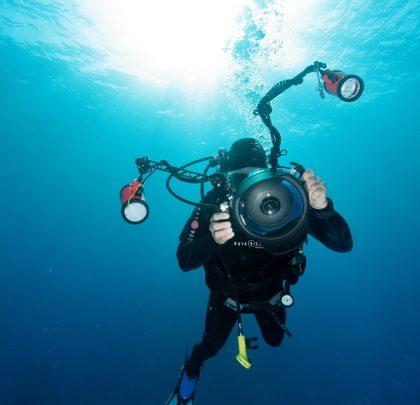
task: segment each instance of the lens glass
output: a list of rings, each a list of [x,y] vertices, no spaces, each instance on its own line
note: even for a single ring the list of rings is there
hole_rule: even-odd
[[[279,200],[276,197],[270,196],[265,197],[262,202],[260,207],[262,212],[267,215],[273,215],[279,211],[281,205]]]
[[[341,95],[344,99],[351,99],[355,97],[359,93],[360,89],[360,83],[356,78],[352,77],[351,78],[345,79],[346,80],[342,83],[340,91]]]
[[[259,182],[248,188],[245,195],[241,196],[238,207],[240,220],[245,228],[251,233],[256,236],[272,237],[276,238],[283,235],[289,231],[304,214],[304,200],[302,194],[294,184],[286,178],[277,178]]]
[[[147,215],[148,212],[147,207],[141,200],[137,200],[139,201],[133,202],[127,205],[124,210],[124,214],[126,218],[129,222],[135,223],[139,223],[143,221]]]

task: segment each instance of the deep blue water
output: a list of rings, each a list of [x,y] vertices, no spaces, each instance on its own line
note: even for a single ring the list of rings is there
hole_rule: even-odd
[[[178,235],[192,208],[172,198],[164,187],[165,175],[157,172],[148,182],[146,192],[151,209],[150,218],[140,226],[129,226],[120,218],[119,189],[138,175],[133,160],[141,155],[179,165],[216,152],[242,136],[255,136],[268,143],[268,134],[251,113],[259,99],[277,81],[294,76],[315,60],[363,77],[366,87],[361,100],[348,105],[329,95],[322,101],[317,95],[315,74],[274,101],[272,119],[284,137],[281,145],[290,151],[285,161],[296,160],[323,176],[337,209],[349,222],[356,245],[350,254],[336,254],[312,239],[306,249],[308,270],[294,290],[296,304],[288,312],[288,325],[294,335],[275,350],[260,342],[259,350],[249,353],[254,366],[247,372],[234,359],[237,350],[235,332],[219,355],[205,364],[197,394],[197,404],[332,404],[417,404],[420,400],[420,277],[416,254],[419,249],[420,206],[419,179],[420,127],[418,122],[420,7],[416,1],[320,1],[304,3],[299,18],[291,1],[250,1],[238,13],[238,30],[225,48],[230,64],[220,79],[208,87],[176,74],[155,70],[153,77],[111,60],[118,52],[99,34],[94,14],[80,13],[82,2],[0,1],[0,382],[0,404],[163,404],[174,385],[186,350],[201,338],[208,292],[204,284],[202,269],[187,273],[180,272],[175,257]],[[248,335],[259,335],[254,319],[247,316],[244,327]],[[198,188],[179,186],[186,197],[198,199]],[[136,38],[139,44],[153,40],[152,36]],[[139,11],[147,14],[146,2]],[[113,3],[128,8],[131,3]]]

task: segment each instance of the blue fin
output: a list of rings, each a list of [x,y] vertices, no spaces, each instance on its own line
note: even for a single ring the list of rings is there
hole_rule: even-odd
[[[180,371],[179,379],[175,388],[173,392],[167,401],[165,405],[194,405],[195,401],[195,390],[198,383],[198,378],[194,379],[188,377],[185,371],[183,366]],[[187,399],[184,398],[188,395]],[[182,391],[183,395],[180,395]]]

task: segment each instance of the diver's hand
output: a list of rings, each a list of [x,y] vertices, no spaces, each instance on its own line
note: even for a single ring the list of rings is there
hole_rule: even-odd
[[[309,196],[309,201],[312,208],[317,209],[322,209],[326,208],[328,204],[327,197],[327,189],[325,184],[323,180],[319,177],[315,175],[313,169],[308,169],[302,174],[301,178],[304,182],[305,186]]]
[[[212,215],[210,220],[210,224],[209,228],[214,240],[219,244],[224,244],[234,236],[234,233],[232,229],[232,225],[230,221],[228,221],[229,217],[230,217],[229,213],[218,212]]]

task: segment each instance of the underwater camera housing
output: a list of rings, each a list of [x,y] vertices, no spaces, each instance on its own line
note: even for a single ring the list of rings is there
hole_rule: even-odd
[[[267,250],[274,254],[284,254],[293,250],[305,241],[308,230],[307,210],[309,206],[307,193],[302,183],[295,175],[280,169],[258,169],[251,171],[231,195],[227,204],[222,205],[222,210],[229,210],[235,225],[246,235],[259,243]]]
[[[149,217],[149,207],[144,197],[144,185],[147,179],[158,170],[169,173],[166,183],[166,187],[172,196],[185,203],[214,211],[229,210],[235,226],[251,239],[249,243],[259,243],[267,250],[275,254],[287,253],[299,247],[306,240],[308,229],[307,213],[309,208],[308,195],[299,177],[305,170],[301,165],[291,162],[292,167],[279,166],[278,159],[282,155],[280,134],[271,121],[270,115],[272,111],[271,101],[291,87],[301,84],[308,73],[316,73],[318,78],[317,90],[321,98],[324,98],[324,91],[346,102],[353,102],[360,98],[364,90],[363,80],[356,75],[343,73],[342,71],[326,69],[327,65],[321,62],[315,62],[293,78],[278,82],[263,96],[253,113],[260,118],[268,129],[271,137],[272,147],[268,159],[269,168],[253,170],[233,185],[230,182],[227,162],[228,154],[222,149],[215,155],[202,158],[178,167],[172,166],[165,160],[153,161],[146,157],[137,158],[136,163],[140,176],[130,185],[125,186],[120,192],[121,212],[124,220],[131,224],[141,224]],[[200,184],[201,194],[201,202],[195,202],[185,199],[174,192],[170,185],[172,178],[191,184]],[[220,198],[217,204],[204,203],[204,183],[210,183]],[[207,166],[203,173],[191,171],[188,167],[208,160]],[[210,168],[219,170],[212,174],[207,174]],[[226,202],[220,205],[221,200]]]

